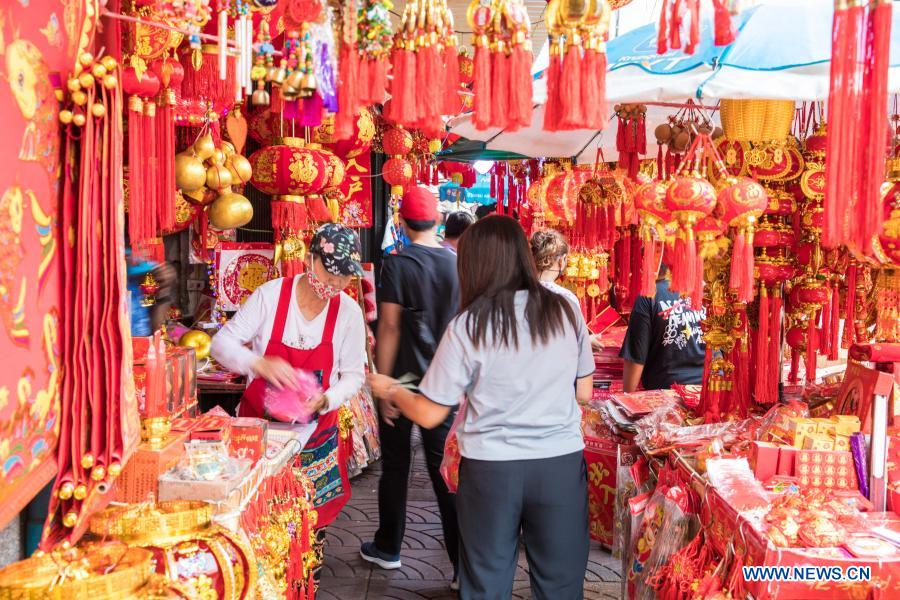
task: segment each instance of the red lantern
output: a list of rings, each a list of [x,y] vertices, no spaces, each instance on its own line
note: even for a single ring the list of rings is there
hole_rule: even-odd
[[[729,185],[720,191],[718,195],[719,206],[724,208],[724,217],[728,225],[736,229],[732,259],[730,279],[730,288],[737,290],[737,299],[742,302],[750,302],[753,297],[753,241],[755,224],[768,205],[768,196],[764,188],[752,179],[743,177],[728,181]]]
[[[331,189],[339,187],[344,179],[346,171],[346,166],[343,160],[335,154],[329,150],[323,149],[319,151],[325,162],[326,180],[324,186],[325,189]]]
[[[181,85],[185,76],[184,68],[180,62],[172,58],[162,58],[152,62],[149,66],[149,70],[156,75],[163,89],[172,89],[180,92]]]
[[[402,195],[404,187],[409,183],[413,176],[413,169],[411,164],[406,160],[402,158],[391,158],[386,161],[383,166],[382,175],[385,182],[391,185],[391,195],[398,196]]]
[[[385,132],[383,136],[382,145],[385,154],[397,157],[401,156],[405,156],[411,152],[414,142],[412,134],[408,130],[398,127],[393,127]]]
[[[139,76],[134,67],[129,67],[123,70],[123,91],[127,94],[138,96],[144,98],[149,98],[154,96],[159,92],[160,86],[160,80],[154,72],[150,71],[146,71]]]
[[[668,186],[666,192],[666,207],[681,226],[676,241],[672,263],[672,275],[671,288],[683,294],[691,294],[702,286],[702,273],[698,271],[699,264],[693,227],[698,221],[711,214],[716,205],[716,192],[714,187],[706,180],[698,176],[676,176]]]
[[[264,193],[272,195],[271,209],[275,241],[279,243],[287,237],[296,236],[308,227],[309,212],[306,203],[306,197],[316,194],[322,191],[328,180],[329,175],[324,153],[320,150],[306,146],[304,140],[297,138],[284,138],[281,144],[264,147],[249,157],[252,167],[251,184]]]
[[[640,219],[640,232],[643,250],[641,288],[641,295],[652,297],[655,293],[658,260],[662,254],[662,248],[665,235],[665,225],[671,217],[665,203],[666,185],[663,181],[652,180],[638,186],[634,193],[634,203]]]

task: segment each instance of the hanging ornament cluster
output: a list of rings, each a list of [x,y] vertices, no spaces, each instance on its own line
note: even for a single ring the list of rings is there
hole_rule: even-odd
[[[686,54],[690,55],[695,52],[700,42],[701,0],[663,0],[660,14],[657,43],[657,54],[665,54],[671,50],[682,50]],[[734,41],[736,35],[729,8],[730,0],[712,0],[714,11],[714,44],[718,46],[729,45]],[[686,42],[682,41],[686,33]]]
[[[715,127],[710,118],[701,107],[692,101],[688,101],[686,105],[675,114],[669,117],[666,123],[662,123],[655,128],[654,133],[658,147],[657,164],[657,169],[662,179],[666,179],[676,169],[688,148],[692,145],[697,134],[705,134],[717,141],[723,136],[723,130],[719,127]]]
[[[550,41],[550,63],[547,73],[547,101],[544,107],[543,129],[547,131],[555,131],[577,129],[604,129],[608,120],[606,97],[606,77],[607,63],[605,46],[609,30],[611,8],[608,0],[596,0],[592,2],[580,2],[572,0],[551,0],[545,13]]]
[[[352,136],[354,118],[365,106],[383,103],[386,89],[388,60],[393,43],[393,35],[390,13],[394,4],[388,0],[365,0],[357,12],[355,0],[346,0],[342,5],[343,21],[341,31],[341,43],[338,78],[340,89],[338,96],[339,109],[334,122],[334,137],[339,140],[348,139]]]
[[[598,148],[593,170],[589,178],[578,190],[578,216],[576,220],[576,235],[580,244],[587,248],[598,248],[609,249],[613,246],[621,208],[628,199],[623,170],[612,171],[603,158],[602,150]]]
[[[241,187],[252,178],[252,168],[248,159],[236,152],[234,147],[230,142],[224,141],[217,147],[209,130],[205,128],[189,148],[175,156],[175,183],[188,201],[208,208],[209,223],[218,230],[227,230],[241,227],[249,223],[253,215],[253,207],[247,198],[233,191],[233,186]]]
[[[413,166],[406,157],[413,151],[413,136],[410,131],[400,126],[389,126],[382,136],[382,146],[384,153],[391,157],[383,164],[382,175],[385,182],[391,186],[390,193],[395,200],[402,196],[404,189],[413,179]]]
[[[569,255],[567,265],[564,271],[565,278],[564,283],[567,288],[574,292],[581,304],[584,314],[591,318],[597,312],[597,308],[609,288],[608,269],[610,255],[604,251],[572,250]]]
[[[385,106],[384,116],[391,122],[409,128],[421,129],[429,137],[438,137],[445,127],[440,115],[455,115],[459,109],[458,97],[459,79],[458,51],[453,16],[445,0],[420,0],[407,3],[402,17],[400,29],[395,36],[391,59],[392,80],[390,85],[391,99]]]
[[[881,232],[882,220],[879,189],[882,182],[886,148],[888,90],[887,86],[892,16],[892,3],[888,0],[874,0],[854,2],[835,1],[828,114],[830,131],[827,152],[824,243],[828,248],[845,245],[861,255],[871,255],[870,239]]]
[[[619,166],[625,170],[630,178],[635,179],[640,168],[640,156],[646,154],[647,150],[646,119],[646,105],[640,104],[622,104],[614,106],[618,121],[616,144],[619,155]]]
[[[499,0],[492,2],[481,0],[471,0],[467,13],[467,20],[474,34],[474,54],[472,91],[474,95],[473,122],[476,129],[498,128],[513,131],[530,126],[533,113],[531,65],[532,61],[531,26],[524,0]],[[454,87],[451,93],[455,98],[457,91]]]
[[[502,161],[494,163],[490,173],[490,195],[497,200],[497,214],[512,216],[519,216],[520,207],[525,201],[525,195],[530,183],[540,175],[539,161],[533,159],[524,161]]]

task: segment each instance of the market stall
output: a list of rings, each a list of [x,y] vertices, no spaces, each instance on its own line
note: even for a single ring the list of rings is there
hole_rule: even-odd
[[[622,558],[623,598],[888,598],[900,587],[900,489],[897,387],[900,357],[900,122],[897,21],[890,2],[837,3],[833,11],[803,3],[765,3],[739,13],[735,2],[663,2],[656,23],[610,40],[611,19],[627,1],[549,2],[541,22],[525,1],[471,2],[462,30],[462,6],[443,0],[415,2],[285,0],[33,2],[0,19],[0,49],[6,69],[0,104],[12,118],[9,181],[0,201],[0,303],[11,377],[0,381],[2,472],[0,522],[7,523],[51,480],[51,497],[39,555],[0,570],[0,597],[53,597],[314,598],[324,554],[322,529],[341,509],[326,502],[351,495],[348,480],[380,457],[375,402],[364,384],[339,405],[307,412],[331,384],[332,357],[295,375],[305,393],[276,397],[261,415],[235,416],[252,374],[211,359],[210,342],[261,287],[311,270],[313,250],[336,253],[318,227],[335,225],[348,279],[334,290],[322,285],[323,342],[345,301],[359,333],[359,381],[373,369],[370,324],[377,319],[374,293],[381,252],[403,247],[398,202],[410,185],[439,186],[445,210],[493,211],[517,219],[526,233],[556,228],[570,247],[561,283],[576,296],[595,343],[595,396],[582,407],[592,537]],[[627,365],[621,354],[635,305],[655,296],[659,262],[667,264],[677,299],[689,337],[702,338],[704,362],[698,384],[624,393]],[[759,574],[744,567],[811,566],[838,570]],[[282,332],[293,288],[282,284],[278,304]],[[541,23],[548,43],[535,59],[531,29]]]

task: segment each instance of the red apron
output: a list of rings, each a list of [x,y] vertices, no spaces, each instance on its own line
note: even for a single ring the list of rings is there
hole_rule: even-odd
[[[298,467],[310,478],[315,488],[314,506],[318,514],[316,526],[320,528],[328,525],[335,519],[350,498],[350,489],[347,465],[349,456],[348,440],[340,440],[338,409],[317,416],[317,427],[301,453]],[[291,302],[294,302],[293,279],[284,277],[270,340],[264,355],[284,358],[294,367],[320,374],[323,391],[328,389],[334,361],[333,348],[333,336],[341,299],[336,297],[329,301],[324,329],[320,344],[314,348],[305,350],[292,348],[283,343],[284,329]],[[265,418],[264,397],[266,382],[257,377],[248,387],[240,401],[239,416]]]

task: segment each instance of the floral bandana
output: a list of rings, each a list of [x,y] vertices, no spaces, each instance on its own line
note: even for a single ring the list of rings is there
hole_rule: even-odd
[[[364,273],[361,265],[361,254],[359,238],[354,231],[341,225],[333,224],[325,224],[314,233],[310,242],[309,252],[319,257],[326,271],[334,275],[343,276],[354,275],[358,276]]]
[[[317,297],[321,300],[329,300],[340,294],[341,290],[323,282],[312,272],[312,269],[308,269],[306,275],[309,283]]]

